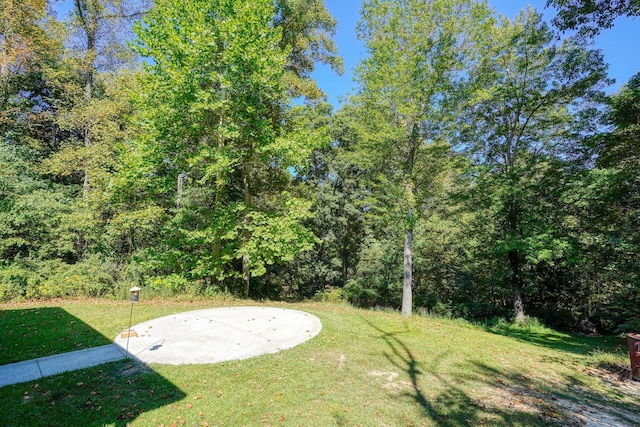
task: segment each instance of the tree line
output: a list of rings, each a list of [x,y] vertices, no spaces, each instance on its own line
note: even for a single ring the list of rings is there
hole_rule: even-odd
[[[333,38],[337,24],[321,0],[75,0],[68,15],[58,18],[46,0],[0,0],[0,298],[5,300],[78,296],[118,296],[133,283],[161,296],[235,294],[243,297],[344,299],[361,307],[393,307],[409,315],[415,310],[474,319],[509,316],[520,322],[529,314],[557,327],[623,331],[640,328],[638,138],[640,103],[640,73],[611,96],[603,91],[611,81],[601,52],[591,48],[590,37],[611,25],[615,15],[638,16],[639,7],[632,1],[611,9],[608,2],[548,1],[559,10],[552,28],[534,8],[525,9],[513,19],[497,16],[487,3],[468,0],[368,0],[363,3],[357,33],[368,51],[357,67],[354,91],[336,112],[311,75],[319,63],[341,73],[344,67]],[[558,31],[577,29],[571,37]]]

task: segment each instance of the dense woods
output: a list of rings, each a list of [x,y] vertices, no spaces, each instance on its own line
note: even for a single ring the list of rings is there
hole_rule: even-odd
[[[367,51],[357,68],[354,92],[340,108],[330,106],[311,74],[320,63],[342,73],[343,65],[333,38],[337,23],[320,0],[75,0],[69,13],[58,17],[47,0],[0,0],[0,300],[77,296],[121,297],[135,283],[151,295],[213,295],[228,293],[245,297],[343,299],[361,307],[384,307],[475,319],[534,316],[555,327],[616,332],[640,330],[640,73],[611,96],[603,91],[611,83],[601,52],[591,49],[588,37],[609,27],[616,14],[638,15],[634,1],[613,10],[595,1],[587,11],[579,2],[553,1],[559,12],[552,28],[535,9],[525,9],[514,20],[497,16],[487,3],[468,0],[368,0],[363,3],[357,32]],[[559,31],[580,28],[574,37]]]

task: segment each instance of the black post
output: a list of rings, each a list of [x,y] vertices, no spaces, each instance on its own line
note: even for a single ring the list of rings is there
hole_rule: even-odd
[[[130,298],[131,304],[130,317],[129,326],[127,332],[127,342],[126,346],[125,359],[129,360],[129,355],[128,351],[129,341],[131,334],[131,329],[133,310],[134,303],[139,301],[139,295],[140,287],[135,286],[130,289]]]
[[[134,303],[132,299],[131,304],[130,317],[129,326],[127,332],[127,341],[126,348],[125,359],[127,360],[129,359],[128,354],[129,338],[130,340],[131,330],[132,319],[133,307]]]

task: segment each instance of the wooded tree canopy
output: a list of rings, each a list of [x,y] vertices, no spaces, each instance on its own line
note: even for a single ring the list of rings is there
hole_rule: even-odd
[[[311,298],[345,300],[363,307],[391,307],[409,315],[415,310],[474,319],[536,316],[552,326],[619,331],[640,329],[639,127],[640,77],[636,75],[614,95],[602,92],[610,81],[602,53],[589,47],[585,37],[609,27],[617,16],[638,16],[637,1],[598,2],[548,1],[560,11],[553,22],[560,30],[579,29],[578,39],[559,34],[531,7],[512,19],[497,16],[487,3],[468,0],[368,0],[363,2],[357,32],[367,50],[357,67],[354,92],[337,111],[312,77],[320,65],[341,73],[344,67],[335,42],[336,21],[321,0],[158,0],[154,1],[76,0],[66,16],[55,16],[50,3],[38,0],[0,0],[0,300],[78,296],[118,297],[135,283],[158,296],[231,294],[255,298]]]
[[[552,6],[558,8],[558,14],[553,20],[554,24],[561,30],[578,30],[583,33],[592,36],[598,34],[604,29],[611,28],[615,19],[621,16],[635,17],[640,16],[640,1],[636,0],[547,0],[547,6]]]

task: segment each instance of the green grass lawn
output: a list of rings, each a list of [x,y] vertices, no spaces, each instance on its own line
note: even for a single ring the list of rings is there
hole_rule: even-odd
[[[276,354],[220,364],[175,366],[155,365],[147,367],[124,361],[51,377],[34,382],[0,388],[0,426],[78,425],[191,426],[223,425],[356,426],[582,425],[581,418],[612,417],[616,425],[637,425],[640,421],[633,415],[640,413],[640,384],[618,377],[627,363],[624,340],[616,337],[586,337],[563,334],[542,328],[527,330],[502,326],[489,329],[457,321],[414,316],[408,320],[393,312],[359,310],[342,304],[314,303],[269,303],[314,313],[324,324],[321,334],[297,347]],[[0,305],[1,364],[107,343],[128,325],[130,305],[126,302],[86,300],[23,304]],[[215,306],[257,304],[245,301],[145,301],[134,306],[134,324],[172,313]]]

